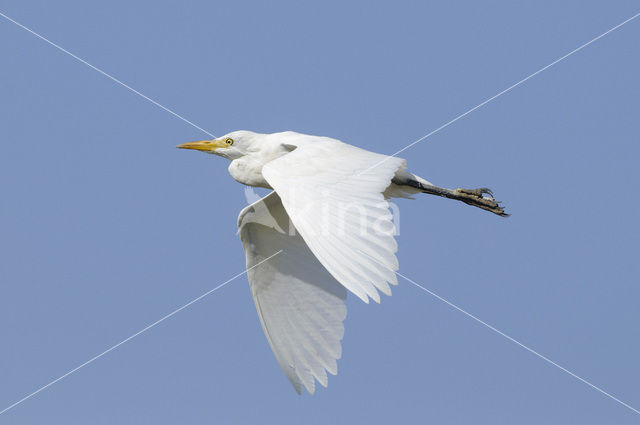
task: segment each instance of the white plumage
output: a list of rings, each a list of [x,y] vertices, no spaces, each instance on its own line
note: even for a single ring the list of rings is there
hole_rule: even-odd
[[[245,252],[251,290],[264,332],[280,366],[299,394],[304,386],[312,394],[315,390],[315,380],[327,387],[327,372],[337,374],[336,360],[341,356],[341,340],[344,334],[346,288],[365,302],[370,298],[380,303],[380,292],[391,296],[390,285],[397,285],[395,272],[398,268],[394,227],[387,198],[406,197],[421,192],[457,199],[501,215],[506,215],[485,189],[455,191],[436,187],[427,181],[406,171],[404,160],[367,151],[330,138],[305,135],[293,132],[262,134],[238,130],[219,139],[181,144],[181,148],[200,150],[231,159],[229,171],[233,178],[246,185],[270,188],[273,192],[242,210],[238,218],[239,233]]]
[[[280,366],[299,394],[303,384],[311,394],[315,391],[314,378],[323,385],[327,386],[327,376],[325,370],[335,375],[337,371],[336,359],[341,357],[341,340],[344,334],[343,320],[346,316],[346,290],[322,265],[312,253],[300,235],[293,227],[277,193],[273,193],[245,208],[239,215],[240,236],[245,249],[250,287],[265,334]],[[263,261],[280,251],[280,253],[267,261]]]

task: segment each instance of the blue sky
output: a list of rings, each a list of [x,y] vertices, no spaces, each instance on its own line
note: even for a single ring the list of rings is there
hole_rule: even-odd
[[[237,214],[245,204],[243,188],[229,177],[225,160],[174,149],[177,143],[204,138],[204,134],[5,20],[0,18],[2,140],[0,144],[0,326],[0,410],[244,269],[244,257],[235,226]],[[636,1],[446,2],[138,2],[30,1],[4,0],[0,10],[218,136],[236,128],[265,132],[291,130],[335,137],[364,148],[390,154],[640,11]],[[434,183],[450,187],[490,186],[512,215],[508,220],[447,200],[427,196],[401,202],[400,272],[630,404],[640,408],[638,242],[640,126],[638,103],[640,21],[635,20],[403,153],[411,169]],[[449,423],[453,424],[638,423],[638,415],[404,281],[379,305],[367,305],[350,296],[339,374],[313,396],[297,396],[279,368],[264,338],[244,276],[0,416],[0,424],[226,423]]]

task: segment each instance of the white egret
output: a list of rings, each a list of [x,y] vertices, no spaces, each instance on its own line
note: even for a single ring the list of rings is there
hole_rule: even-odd
[[[246,131],[235,131],[217,139],[180,144],[179,148],[198,150],[230,159],[229,172],[234,179],[245,185],[274,189],[271,193],[240,211],[238,219],[239,233],[245,251],[250,287],[264,332],[280,366],[299,394],[304,386],[313,395],[316,381],[327,387],[327,372],[336,375],[336,360],[341,357],[341,342],[344,332],[343,321],[346,316],[345,298],[348,290],[366,302],[371,298],[380,303],[379,291],[391,296],[390,285],[398,285],[395,272],[398,268],[394,227],[387,200],[392,197],[407,197],[421,192],[458,200],[503,216],[507,216],[487,188],[469,190],[440,188],[406,170],[406,160],[375,153],[352,146],[335,139],[289,132],[262,134]]]

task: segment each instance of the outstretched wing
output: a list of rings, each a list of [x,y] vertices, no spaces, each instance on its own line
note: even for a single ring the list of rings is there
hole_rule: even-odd
[[[395,173],[406,165],[404,160],[374,153],[328,138],[303,139],[294,151],[266,164],[262,171],[264,177],[279,195],[286,211],[312,252],[337,281],[367,303],[369,296],[379,303],[379,290],[388,295],[392,294],[388,283],[397,285],[395,270],[399,269],[396,257],[397,244],[394,238],[395,229],[393,224],[388,202],[383,195]]]
[[[317,260],[293,226],[277,194],[273,192],[243,210],[238,217],[239,232],[246,255],[249,283],[263,329],[278,362],[297,392],[301,393],[303,384],[312,395],[315,389],[315,377],[325,388],[328,384],[326,371],[335,375],[337,371],[336,360],[341,357],[341,340],[344,334],[343,320],[346,316],[346,291]],[[276,253],[272,258],[257,266],[252,267]]]

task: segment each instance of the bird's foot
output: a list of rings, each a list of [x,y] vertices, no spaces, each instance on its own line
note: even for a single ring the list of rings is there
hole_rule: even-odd
[[[468,204],[487,210],[501,216],[508,216],[510,215],[504,212],[504,208],[499,205],[499,201],[496,201],[493,196],[493,192],[489,188],[467,189],[458,188],[453,191],[456,195],[457,199]]]

